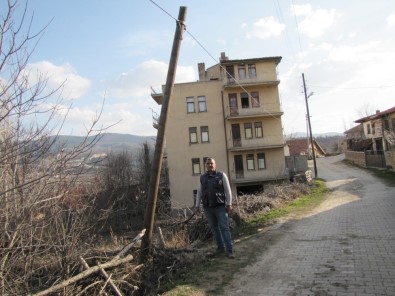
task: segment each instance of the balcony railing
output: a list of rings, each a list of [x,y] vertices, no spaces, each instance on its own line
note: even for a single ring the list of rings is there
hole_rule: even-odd
[[[259,78],[258,77],[252,78],[246,78],[242,79],[234,78],[229,78],[229,77],[223,80],[223,86],[226,87],[237,87],[240,85],[244,85],[242,86],[249,85],[277,85],[281,82],[275,78],[277,77],[275,77]]]
[[[229,177],[230,181],[234,183],[240,183],[259,182],[272,180],[276,180],[285,179],[289,177],[288,173],[285,168],[272,169],[256,170],[258,169],[252,170],[237,170],[239,171],[232,170]]]
[[[246,116],[263,116],[282,115],[283,113],[280,104],[270,103],[269,104],[265,103],[261,103],[258,107],[252,107],[250,106],[246,108],[240,107],[233,107],[227,106],[226,109],[226,117],[229,118],[236,118]]]
[[[284,147],[284,140],[282,136],[264,136],[263,138],[243,139],[229,139],[228,142],[228,149],[234,151],[239,151],[252,149],[263,148],[275,148]]]

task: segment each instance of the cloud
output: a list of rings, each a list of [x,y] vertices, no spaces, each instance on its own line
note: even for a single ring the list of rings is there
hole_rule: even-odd
[[[47,61],[43,61],[35,63],[30,64],[26,67],[29,77],[29,82],[33,84],[37,83],[41,80],[47,78],[47,87],[48,91],[52,91],[61,87],[62,97],[66,99],[74,99],[79,98],[87,92],[91,86],[91,81],[77,74],[75,70],[69,63],[59,66],[53,64]]]
[[[141,63],[136,67],[122,74],[115,80],[106,82],[108,91],[108,96],[112,98],[125,98],[150,96],[151,91],[150,86],[161,91],[161,85],[165,84],[168,70],[168,64],[158,61],[150,60]],[[178,66],[176,73],[176,83],[191,81],[196,80],[193,67]]]
[[[282,24],[277,21],[274,17],[265,17],[267,18],[260,19],[256,22],[253,25],[252,31],[246,34],[246,36],[248,39],[256,37],[256,38],[263,39],[275,36],[279,36],[285,28],[285,24]]]
[[[147,99],[148,102],[145,108],[138,104],[132,104],[128,102],[116,104],[108,104],[104,103],[104,106],[97,104],[80,107],[73,107],[69,109],[65,106],[59,114],[61,116],[66,116],[67,111],[67,119],[62,128],[62,134],[75,135],[86,135],[91,128],[94,121],[98,119],[98,122],[94,128],[97,132],[101,128],[108,132],[124,133],[145,136],[156,135],[156,131],[153,127],[152,108],[148,107],[150,103],[153,107],[155,103],[153,99],[149,100]],[[103,108],[102,112],[100,112],[102,106]],[[100,113],[100,118],[97,117]]]
[[[392,28],[395,27],[395,12],[392,12],[386,19],[388,27]]]
[[[327,10],[323,9],[318,9],[314,10],[310,4],[303,5],[291,5],[291,9],[296,16],[300,16],[304,17],[298,26],[299,31],[311,38],[316,38],[322,36],[326,30],[332,26],[337,16],[336,9]]]

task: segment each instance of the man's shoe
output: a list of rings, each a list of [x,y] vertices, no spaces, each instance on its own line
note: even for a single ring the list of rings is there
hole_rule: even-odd
[[[218,257],[225,254],[225,252],[226,254],[225,249],[223,249],[217,248],[213,253],[209,253],[208,256],[211,257]]]
[[[232,252],[226,252],[226,254],[227,258],[232,259],[236,258],[235,257],[234,253]]]
[[[215,252],[214,251],[214,256],[219,256],[225,254],[225,249],[217,248]]]

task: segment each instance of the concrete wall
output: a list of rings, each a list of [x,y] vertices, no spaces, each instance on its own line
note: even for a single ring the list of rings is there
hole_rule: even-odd
[[[172,207],[177,208],[191,207],[193,204],[193,190],[196,190],[199,180],[199,175],[194,175],[192,169],[192,158],[199,158],[201,171],[203,173],[205,169],[203,162],[203,157],[215,157],[218,170],[225,171],[228,175],[224,126],[224,118],[222,108],[222,100],[221,95],[222,83],[218,81],[206,81],[200,82],[177,84],[174,85],[173,95],[170,107],[166,132],[166,139]],[[198,143],[191,144],[189,140],[189,127],[197,127]],[[202,144],[200,126],[208,126],[209,134],[209,142]],[[195,105],[195,113],[187,113],[186,97],[194,97]],[[207,112],[199,112],[198,107],[198,96],[206,96],[206,102]]]

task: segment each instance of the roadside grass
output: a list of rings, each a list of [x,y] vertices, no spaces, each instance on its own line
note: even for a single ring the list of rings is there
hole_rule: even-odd
[[[254,261],[258,254],[256,250],[247,255],[243,254],[245,256],[243,260],[229,261],[230,260],[222,261],[220,265],[218,259],[210,260],[206,260],[204,255],[198,257],[196,262],[182,270],[176,272],[171,283],[167,283],[167,292],[160,295],[167,296],[185,296],[216,295],[221,293],[222,287],[231,281],[234,273]],[[242,240],[261,232],[264,227],[273,224],[278,219],[291,214],[301,214],[314,208],[324,201],[326,195],[330,190],[326,187],[324,179],[315,179],[312,184],[310,193],[289,201],[280,207],[272,209],[268,212],[257,213],[254,217],[244,222],[239,226],[233,228],[232,235],[235,240]],[[212,277],[218,277],[216,280]]]
[[[308,211],[319,205],[324,199],[326,193],[330,191],[325,185],[325,181],[319,178],[314,180],[311,186],[311,191],[309,194],[303,195],[285,204],[281,207],[275,208],[267,212],[259,213],[252,218],[248,220],[241,226],[234,229],[234,237],[242,236],[247,234],[250,235],[259,231],[263,227],[273,223],[275,220],[290,214],[296,214]]]
[[[373,174],[381,179],[383,179],[387,184],[391,186],[395,186],[395,172],[393,171],[373,168],[369,168],[367,169],[373,173]]]
[[[395,171],[393,170],[387,169],[383,169],[370,167],[366,167],[360,166],[346,159],[342,161],[349,166],[357,167],[360,169],[366,170],[367,171],[386,182],[389,186],[395,186]]]

